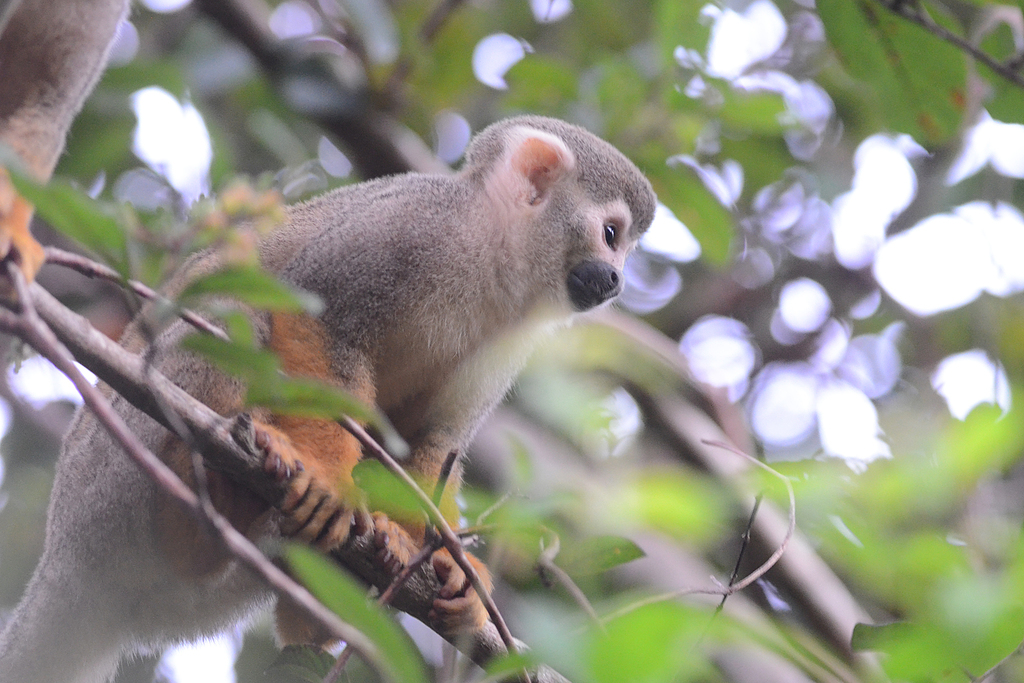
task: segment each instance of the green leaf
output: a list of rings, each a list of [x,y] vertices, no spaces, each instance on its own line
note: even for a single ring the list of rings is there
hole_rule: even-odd
[[[610,622],[604,635],[594,634],[587,655],[593,680],[599,683],[665,683],[698,679],[700,673],[708,674],[707,665],[700,653],[708,649],[707,645],[699,647],[703,632],[708,623],[706,616],[676,603],[660,602],[637,609]],[[715,675],[702,680],[715,680]]]
[[[696,540],[717,538],[725,515],[726,504],[717,486],[711,482],[694,475],[687,475],[671,470],[652,470],[627,483],[610,499],[607,512],[615,519],[622,521],[643,524],[674,537],[692,542]]]
[[[353,469],[352,475],[357,488],[367,495],[368,507],[373,510],[385,512],[391,519],[401,522],[423,523],[424,513],[419,499],[409,486],[385,468],[383,464],[376,460],[366,459],[357,464]],[[433,493],[429,490],[425,490],[429,496]]]
[[[556,559],[556,563],[572,576],[581,576],[598,574],[645,556],[644,552],[632,541],[623,537],[607,535],[590,538],[565,545]]]
[[[752,93],[742,92],[726,85],[721,88],[724,100],[718,113],[725,125],[742,133],[752,132],[761,134],[780,135],[785,128],[782,117],[786,107],[781,95],[774,93]]]
[[[873,93],[874,109],[883,116],[887,126],[896,131],[909,133],[923,143],[940,144],[955,133],[964,114],[965,105],[966,63],[958,49],[908,21],[893,15],[877,4],[859,0],[822,0],[817,6],[830,43],[849,74],[865,82]]]
[[[383,667],[390,678],[397,683],[426,683],[427,679],[422,657],[408,635],[386,614],[374,604],[368,602],[366,590],[323,556],[306,546],[290,544],[284,550],[290,569],[315,596],[326,606],[370,639],[379,649],[378,661],[373,664]]]
[[[262,309],[285,311],[298,313],[305,312],[315,315],[322,311],[322,303],[316,295],[291,288],[273,276],[255,267],[232,266],[200,278],[189,284],[179,299],[184,303],[194,301],[200,297],[210,295],[225,295]]]
[[[734,225],[731,213],[724,207],[716,199],[689,169],[666,168],[664,174],[659,174],[656,188],[660,198],[686,226],[701,245],[703,258],[715,265],[723,265],[728,262],[734,235]]]
[[[910,630],[909,624],[902,622],[893,622],[886,624],[873,624],[859,623],[855,625],[851,641],[851,649],[856,652],[878,651],[884,648],[886,644],[894,640],[905,636]]]
[[[527,651],[526,653],[510,654],[494,658],[488,662],[485,670],[489,678],[496,680],[519,680],[517,674],[525,668],[529,668],[535,664]]]
[[[55,179],[45,186],[37,183],[26,176],[12,172],[12,180],[19,193],[36,206],[36,212],[55,228],[105,260],[113,267],[124,273],[126,268],[126,237],[115,218],[103,211],[98,203],[83,192],[60,179]]]
[[[278,358],[271,352],[257,349],[235,341],[227,341],[203,334],[193,334],[184,338],[181,343],[182,347],[204,356],[224,372],[243,379],[252,384],[257,383],[263,385],[276,383],[279,366]]]
[[[265,406],[277,414],[297,415],[325,419],[337,419],[346,416],[364,424],[378,432],[384,449],[392,456],[401,459],[409,453],[409,447],[384,415],[374,407],[365,403],[348,392],[320,381],[306,378],[290,378],[275,372],[273,379],[250,383],[246,399],[247,404]]]
[[[336,659],[328,653],[312,647],[288,645],[284,648],[264,673],[264,682],[269,683],[320,683],[327,674]]]

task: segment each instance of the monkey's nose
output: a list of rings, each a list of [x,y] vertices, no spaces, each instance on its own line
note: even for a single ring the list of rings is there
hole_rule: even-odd
[[[601,304],[618,295],[622,288],[621,276],[617,269],[603,261],[591,260],[576,265],[570,272],[567,279],[567,287],[571,303],[577,311],[585,311]]]

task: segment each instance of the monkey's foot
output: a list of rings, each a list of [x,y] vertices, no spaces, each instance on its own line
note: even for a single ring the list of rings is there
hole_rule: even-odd
[[[327,551],[342,545],[351,534],[364,535],[373,527],[368,514],[358,506],[349,505],[339,493],[339,486],[317,472],[308,470],[287,435],[273,427],[258,422],[253,424],[256,432],[256,444],[264,456],[264,470],[276,480],[287,484],[286,495],[278,506],[284,516],[281,525],[281,532]]]
[[[45,259],[43,247],[31,235],[29,228],[33,211],[33,206],[16,192],[5,169],[0,168],[0,260],[12,260],[22,272],[27,283],[32,281]],[[6,279],[5,272],[0,274],[0,295],[10,297],[13,293],[13,284]]]
[[[407,566],[419,549],[420,544],[414,540],[406,529],[389,518],[382,512],[373,513],[374,540],[376,551],[375,561],[393,578]]]
[[[428,617],[441,633],[449,637],[462,634],[473,633],[481,629],[488,620],[489,616],[483,603],[465,572],[455,561],[447,549],[441,549],[434,553],[431,559],[434,570],[442,585],[434,602]],[[492,582],[489,571],[477,558],[467,553],[468,558],[488,591],[492,590]]]

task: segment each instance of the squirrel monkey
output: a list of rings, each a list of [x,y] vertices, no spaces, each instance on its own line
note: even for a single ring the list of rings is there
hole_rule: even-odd
[[[327,305],[321,316],[252,313],[258,341],[278,352],[286,372],[330,381],[383,410],[413,449],[408,466],[429,487],[451,452],[462,454],[480,423],[503,396],[537,338],[619,294],[623,261],[653,217],[655,197],[642,173],[613,147],[581,129],[550,118],[524,117],[495,124],[473,139],[463,169],[453,176],[407,174],[340,189],[290,209],[288,223],[260,244],[261,262],[284,279],[320,295]],[[0,635],[0,683],[106,683],[123,656],[222,631],[274,603],[273,591],[231,558],[207,532],[129,461],[91,413],[82,410],[66,437],[52,491],[43,556],[16,611]],[[115,29],[127,12],[129,0],[10,0],[0,4],[0,144],[17,152],[29,173],[44,181],[52,173],[71,122],[101,72]],[[277,509],[215,472],[208,473],[209,492],[217,508],[255,541],[290,535],[331,550],[354,533],[373,533],[382,567],[396,572],[421,545],[423,531],[362,510],[351,474],[362,453],[354,438],[334,422],[253,412],[268,474],[288,483],[288,494]],[[178,322],[162,335],[159,369],[198,399],[226,416],[243,410],[244,387],[175,345],[190,329]],[[482,604],[446,550],[431,559],[443,586],[434,607],[440,632],[451,634],[479,629],[487,619]],[[42,261],[42,250],[27,231],[32,209],[13,189],[0,167],[0,259],[13,257],[29,280]],[[110,402],[149,447],[194,486],[193,463],[184,444],[116,394]],[[328,637],[283,600],[277,606],[278,632],[284,643],[322,643]],[[456,461],[441,508],[454,523],[461,464]],[[215,253],[196,258],[192,273],[218,267]],[[141,337],[130,331],[122,342],[138,350]],[[486,584],[491,583],[485,566],[475,562]]]
[[[321,315],[252,313],[258,341],[278,352],[287,373],[326,380],[381,408],[412,448],[406,467],[430,489],[450,452],[464,453],[479,424],[502,398],[537,340],[581,313],[607,303],[621,291],[623,261],[652,221],[656,199],[645,176],[615,148],[581,128],[554,119],[526,116],[494,123],[471,140],[463,168],[454,175],[404,174],[341,188],[289,209],[287,223],[260,243],[263,266],[292,284],[319,294],[326,306]],[[67,437],[54,481],[43,556],[6,631],[0,637],[0,681],[102,683],[109,680],[122,655],[224,630],[274,601],[271,591],[237,563],[128,459],[90,412],[82,410]],[[355,438],[333,421],[276,415],[253,411],[268,474],[288,483],[287,497],[276,510],[213,471],[208,483],[214,503],[238,528],[256,540],[281,535],[296,537],[328,550],[344,543],[351,533],[373,533],[382,567],[395,572],[421,547],[423,531],[360,509],[351,471],[363,454]],[[243,386],[175,345],[191,329],[180,321],[163,333],[160,369],[192,395],[226,416],[243,411]],[[437,629],[448,635],[479,629],[487,619],[483,605],[446,549],[435,552],[431,562],[443,585],[435,605]],[[115,408],[144,441],[190,483],[194,477],[188,450],[180,441],[118,396],[111,396]],[[324,643],[328,637],[283,600],[277,605],[277,629],[283,643]],[[442,497],[442,512],[454,523],[458,515],[455,499],[462,468],[458,459]],[[216,254],[200,255],[191,272],[216,268]],[[475,561],[486,584],[491,583],[485,566]],[[139,345],[129,332],[124,344]]]

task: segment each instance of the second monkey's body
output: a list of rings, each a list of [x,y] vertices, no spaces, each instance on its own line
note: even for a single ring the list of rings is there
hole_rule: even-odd
[[[287,224],[265,240],[259,250],[264,265],[290,283],[319,294],[326,306],[321,316],[253,314],[257,339],[280,354],[285,372],[326,380],[379,407],[412,447],[406,467],[430,488],[450,452],[463,453],[480,423],[502,398],[539,336],[619,293],[623,260],[653,218],[654,195],[640,172],[611,146],[579,128],[552,119],[525,117],[496,124],[473,139],[464,169],[454,176],[404,175],[343,188],[291,209]],[[218,632],[273,601],[272,592],[238,565],[127,458],[90,413],[82,411],[66,441],[53,489],[44,554],[8,629],[0,637],[0,681],[98,683],[107,681],[123,654]],[[344,542],[352,528],[364,527],[352,487],[351,471],[362,455],[358,442],[333,421],[279,416],[253,411],[267,450],[267,470],[290,484],[279,514],[234,483],[211,472],[211,494],[217,507],[252,538],[291,534],[328,550]],[[169,349],[159,368],[191,394],[225,416],[242,411],[244,388],[174,344],[190,330],[178,322],[160,339]],[[432,561],[444,585],[437,611],[440,631],[454,633],[480,628],[487,615],[446,551],[438,551]],[[189,482],[193,479],[188,450],[155,422],[114,395],[114,406],[143,440]],[[419,546],[418,530],[403,528],[378,513],[371,521],[390,565],[402,565]],[[322,642],[325,637],[283,602],[278,604],[278,629],[284,642]],[[461,465],[457,464],[442,501],[442,511],[453,521]],[[216,266],[211,255],[194,264],[199,272]]]

